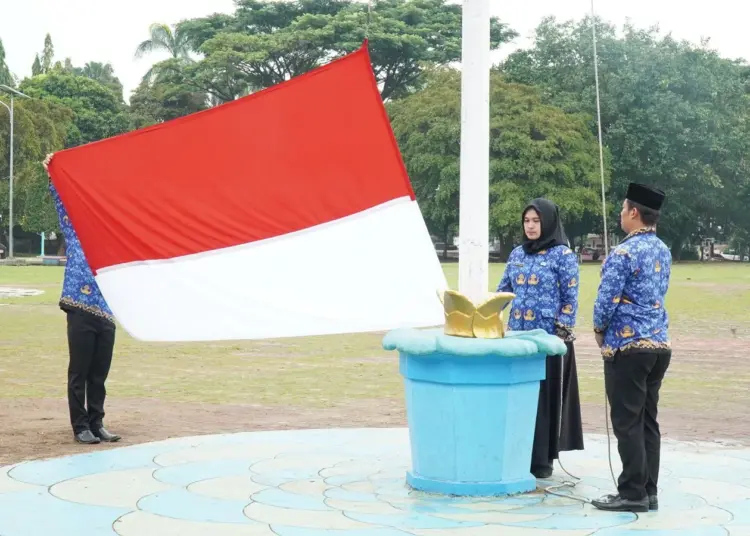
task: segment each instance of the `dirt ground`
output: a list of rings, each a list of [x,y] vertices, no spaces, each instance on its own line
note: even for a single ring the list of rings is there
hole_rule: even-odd
[[[404,426],[406,422],[403,404],[399,399],[360,400],[326,409],[313,409],[301,407],[193,404],[143,399],[120,399],[109,397],[107,403],[106,424],[110,430],[123,435],[123,441],[113,445],[82,446],[74,443],[67,417],[67,402],[63,399],[5,400],[0,407],[0,465],[35,459],[86,452],[95,449],[113,448],[181,436],[263,430],[342,427],[381,427]],[[660,421],[663,437],[682,440],[717,441],[750,445],[750,363],[745,359],[750,341],[739,339],[722,342],[723,351],[717,354],[714,341],[689,337],[676,339],[673,362],[662,395]],[[594,378],[600,375],[601,362],[591,342],[583,338],[577,343],[579,377]],[[584,432],[603,433],[605,429],[603,394],[600,403],[592,402],[593,396],[588,396],[583,406]]]

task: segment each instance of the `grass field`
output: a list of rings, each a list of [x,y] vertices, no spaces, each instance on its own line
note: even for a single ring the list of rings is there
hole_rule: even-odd
[[[381,350],[382,333],[221,344],[146,344],[135,341],[120,329],[108,389],[110,400],[155,400],[169,404],[238,405],[260,407],[315,410],[336,407],[377,407],[399,408],[403,391],[395,354]],[[684,412],[704,412],[715,404],[744,413],[750,400],[750,365],[747,360],[747,350],[750,346],[750,264],[676,264],[667,303],[676,347],[672,377],[664,386],[662,405]],[[44,290],[44,295],[0,300],[0,398],[9,401],[64,401],[67,358],[64,315],[57,306],[64,269],[56,267],[0,267],[0,286],[26,287]],[[601,363],[590,335],[591,314],[599,276],[599,265],[584,265],[581,270],[578,342],[578,365],[583,403],[598,407],[602,400]],[[458,265],[447,263],[444,267],[451,286],[456,286]],[[493,287],[500,278],[504,265],[492,264],[490,280]]]

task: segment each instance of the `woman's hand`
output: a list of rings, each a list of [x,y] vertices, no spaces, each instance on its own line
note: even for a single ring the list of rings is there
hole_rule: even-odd
[[[53,156],[53,153],[48,153],[43,162],[43,166],[44,166],[46,172],[49,173],[48,168],[48,166]]]

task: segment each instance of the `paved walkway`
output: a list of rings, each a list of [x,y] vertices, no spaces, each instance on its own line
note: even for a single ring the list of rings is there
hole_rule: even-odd
[[[543,536],[663,536],[703,536],[750,535],[750,451],[716,446],[671,442],[664,443],[660,502],[661,512],[638,515],[600,512],[580,502],[538,493],[503,499],[464,500],[410,493],[403,481],[409,461],[408,432],[404,429],[370,429],[268,432],[186,438],[110,450],[82,447],[87,453],[65,458],[30,462],[0,469],[0,536],[76,535],[167,536]],[[586,452],[564,454],[563,462],[569,472],[582,478],[574,492],[590,499],[612,491],[605,437],[588,435]]]

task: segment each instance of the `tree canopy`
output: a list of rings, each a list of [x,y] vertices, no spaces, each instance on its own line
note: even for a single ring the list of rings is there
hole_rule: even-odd
[[[236,12],[232,16],[218,15],[185,21],[177,25],[177,32],[185,37],[204,58],[185,68],[186,79],[222,101],[229,101],[254,91],[274,85],[304,73],[333,59],[354,51],[367,39],[375,73],[384,99],[398,98],[418,89],[425,65],[441,65],[460,60],[461,6],[441,0],[381,0],[373,2],[371,14],[366,4],[347,0],[295,0],[288,2],[266,2],[258,0],[238,0]],[[503,23],[492,19],[492,47],[496,48],[516,35]]]
[[[554,199],[571,222],[591,214],[599,214],[598,193],[599,183],[598,144],[589,129],[586,116],[567,113],[557,107],[543,103],[538,90],[529,86],[506,82],[499,73],[491,77],[490,222],[492,234],[510,241],[520,234],[521,211],[532,198],[544,196]],[[447,241],[457,228],[459,203],[460,111],[460,72],[450,69],[440,69],[430,74],[425,89],[388,105],[395,136],[398,141],[422,211],[432,232]]]
[[[611,152],[613,181],[609,200],[621,200],[630,181],[654,184],[668,192],[668,202],[659,231],[672,242],[674,256],[679,258],[683,245],[698,235],[706,236],[707,229],[731,207],[738,193],[746,191],[750,170],[747,156],[750,145],[747,75],[742,63],[723,58],[705,45],[697,46],[660,36],[654,29],[640,30],[626,24],[620,38],[613,26],[598,21],[603,140]],[[590,31],[591,20],[561,23],[549,17],[536,29],[535,47],[511,55],[500,69],[510,79],[542,88],[546,101],[571,111],[588,113],[592,117],[591,128],[595,129],[595,98]],[[611,218],[615,223],[620,203],[613,203]]]
[[[446,240],[457,231],[460,135],[460,73],[452,69],[461,58],[461,5],[443,0],[374,0],[371,6],[352,0],[236,0],[234,12],[180,21],[158,21],[150,26],[143,42],[130,44],[136,57],[160,50],[170,57],[149,67],[139,86],[126,97],[111,64],[91,61],[75,67],[69,58],[57,60],[51,35],[46,36],[33,60],[32,75],[19,82],[8,69],[0,40],[0,82],[20,89],[35,99],[17,103],[16,178],[20,222],[29,230],[48,230],[55,220],[38,163],[47,150],[75,146],[204,110],[290,79],[355,50],[367,39],[376,78],[430,231]],[[618,207],[630,181],[650,183],[667,190],[668,200],[659,230],[678,260],[684,249],[704,238],[713,238],[749,250],[750,235],[750,64],[722,57],[705,42],[696,45],[628,24],[620,28],[596,19],[609,227],[617,230]],[[600,231],[601,216],[591,18],[567,22],[548,17],[537,27],[532,47],[514,52],[493,69],[491,85],[490,220],[493,236],[509,242],[520,229],[519,210],[534,196],[550,197],[562,207],[568,234],[573,238]],[[498,19],[491,20],[491,46],[495,49],[517,35]],[[0,155],[0,211],[7,210],[7,153]],[[0,145],[7,144],[7,122],[0,120]]]

